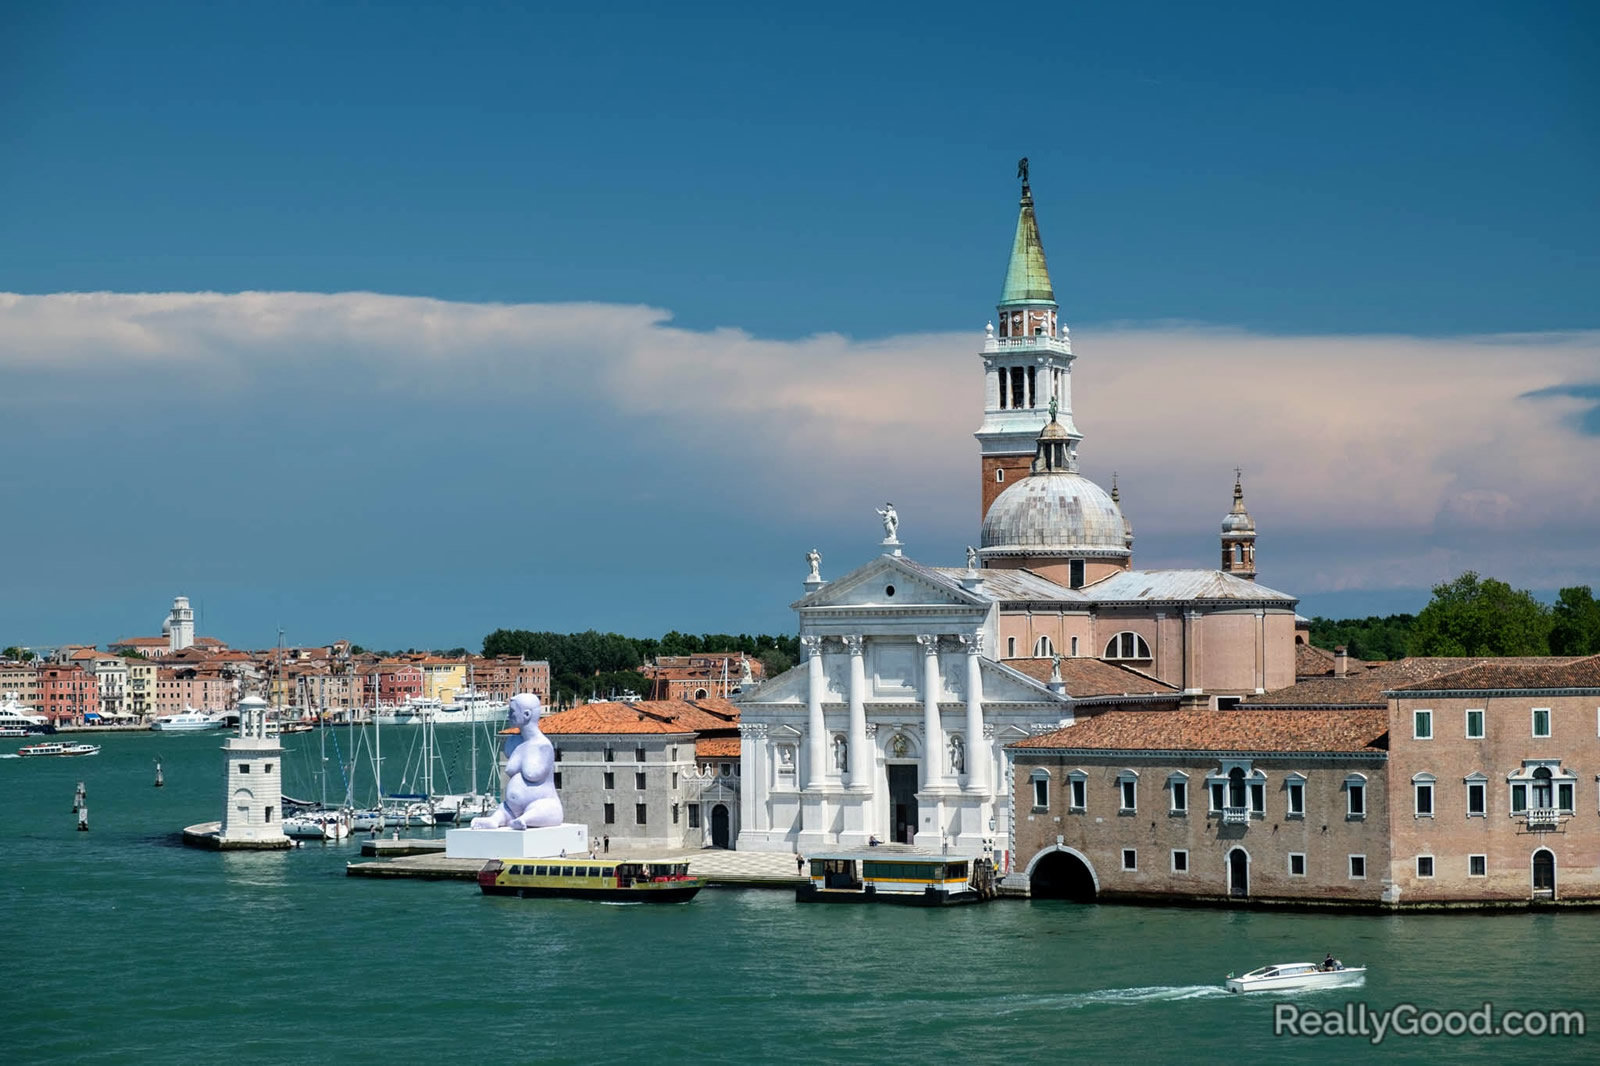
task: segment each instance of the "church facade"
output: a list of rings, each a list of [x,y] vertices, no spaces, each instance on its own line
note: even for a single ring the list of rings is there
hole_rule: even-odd
[[[1115,482],[1109,492],[1080,473],[1071,388],[1074,356],[1051,284],[1030,188],[1024,178],[1017,226],[995,325],[988,325],[981,354],[983,418],[976,435],[980,456],[980,546],[968,549],[965,566],[930,566],[904,556],[893,507],[882,509],[885,533],[879,556],[834,581],[824,580],[814,551],[804,597],[796,602],[803,661],[797,668],[739,695],[744,782],[738,848],[803,852],[891,841],[1004,859],[1013,813],[1004,745],[1070,725],[1081,715],[1115,711],[1119,677],[1128,705],[1147,707],[1158,692],[1189,709],[1218,709],[1295,681],[1295,598],[1256,582],[1255,529],[1236,476],[1232,508],[1222,521],[1220,569],[1134,570],[1133,534]],[[1090,701],[1063,679],[1061,663],[1095,659],[1101,688]]]

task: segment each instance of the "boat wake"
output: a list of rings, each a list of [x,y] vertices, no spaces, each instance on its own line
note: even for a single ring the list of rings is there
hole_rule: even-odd
[[[0,753],[0,759],[14,759],[21,758],[20,755],[13,753]]]
[[[1227,996],[1227,991],[1219,985],[1200,985],[1196,986],[1157,986],[1105,989],[1042,998],[1031,1010],[1041,1006],[1069,1010],[1101,1005],[1130,1005],[1203,999]]]

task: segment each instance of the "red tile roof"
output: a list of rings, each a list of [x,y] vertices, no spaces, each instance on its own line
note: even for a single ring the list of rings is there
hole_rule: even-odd
[[[1010,748],[1043,749],[1084,749],[1110,751],[1186,751],[1293,753],[1308,752],[1372,753],[1387,750],[1387,711],[1371,710],[1274,711],[1237,709],[1226,711],[1197,710],[1175,711],[1111,711],[1035,738],[1010,744]]]
[[[741,753],[740,739],[736,737],[704,737],[696,740],[695,747],[696,758],[738,758]]]
[[[1169,695],[1179,693],[1177,688],[1134,669],[1088,657],[1063,657],[1060,661],[1061,676],[1068,695],[1079,699],[1109,695]],[[1001,660],[1004,665],[1017,670],[1042,684],[1049,683],[1054,661],[1050,658],[1020,658]]]
[[[1320,677],[1303,680],[1291,686],[1247,699],[1241,706],[1247,708],[1266,708],[1387,707],[1386,691],[1433,680],[1489,662],[1509,663],[1529,663],[1570,662],[1572,659],[1554,660],[1544,657],[1493,660],[1481,657],[1414,657],[1377,665],[1342,678]]]
[[[1477,665],[1440,677],[1389,687],[1397,692],[1416,691],[1552,690],[1600,688],[1600,655],[1584,658],[1558,657],[1536,658],[1510,658],[1479,660]]]
[[[707,699],[696,704],[683,701],[640,701],[632,703],[589,703],[541,718],[540,730],[552,734],[690,734],[705,731],[722,731],[737,727],[738,711],[728,701]]]

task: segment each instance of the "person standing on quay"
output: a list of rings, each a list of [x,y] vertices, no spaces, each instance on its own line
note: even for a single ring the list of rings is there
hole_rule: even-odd
[[[805,860],[803,855],[797,853],[796,861],[797,865],[797,876],[800,876],[804,874],[805,864]]]

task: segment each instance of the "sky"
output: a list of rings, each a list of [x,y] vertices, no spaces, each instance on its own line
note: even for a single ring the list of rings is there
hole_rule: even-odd
[[[1304,12],[1273,4],[836,5],[188,4],[0,5],[0,539],[6,558],[0,644],[98,643],[156,632],[175,594],[195,602],[202,631],[243,647],[350,639],[373,648],[476,646],[493,628],[792,632],[809,547],[832,578],[872,559],[882,530],[873,509],[893,499],[909,556],[955,566],[977,537],[982,332],[998,298],[1017,213],[1016,159],[1026,154],[1055,290],[1074,340],[1074,408],[1084,473],[1106,484],[1116,472],[1140,567],[1214,566],[1235,465],[1243,468],[1263,584],[1302,597],[1301,613],[1343,616],[1421,608],[1431,586],[1470,568],[1539,591],[1600,582],[1600,309],[1600,9],[1591,4],[1357,3]]]

